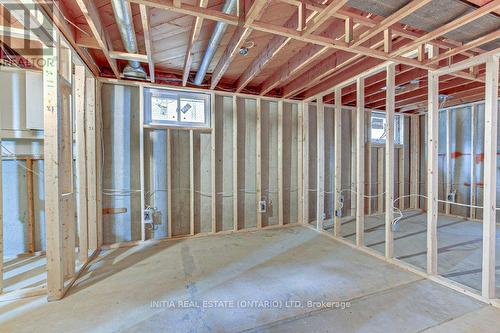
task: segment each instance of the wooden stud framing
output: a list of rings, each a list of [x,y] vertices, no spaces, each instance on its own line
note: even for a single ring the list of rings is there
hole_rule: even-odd
[[[284,224],[283,218],[284,214],[284,209],[283,205],[284,203],[284,199],[283,166],[283,101],[279,99],[278,104],[278,127],[277,131],[278,141],[278,148],[277,146],[278,153],[277,160],[278,172],[278,222],[280,226]]]
[[[477,193],[476,178],[476,137],[475,139],[476,133],[477,105],[476,104],[472,104],[471,109],[471,142],[470,146],[471,151],[470,166],[471,173],[470,184],[470,202],[471,206],[475,206],[477,202],[476,193]],[[473,207],[471,207],[469,216],[472,220],[476,218],[476,209]]]
[[[257,208],[256,222],[257,228],[262,228],[262,216],[260,212],[259,206],[262,199],[262,175],[261,152],[262,148],[261,125],[261,99],[257,97],[256,102],[256,210]]]
[[[0,200],[0,257],[3,258],[4,256],[4,242],[3,237],[4,239],[3,230],[3,200],[4,199]],[[0,135],[0,198],[3,198],[3,184],[2,173],[1,171],[3,166],[2,165],[2,156],[3,154],[2,139]],[[3,272],[4,274],[3,260],[0,260],[0,293],[2,293],[3,287]]]
[[[97,222],[97,248],[101,247],[103,244],[103,230],[102,207],[102,176],[103,172],[102,168],[103,162],[103,152],[102,145],[103,145],[102,138],[103,134],[102,121],[101,93],[102,86],[101,82],[97,81],[96,83],[95,96],[95,114],[96,112],[95,123],[96,133],[99,133],[96,137],[96,179],[97,179],[96,186],[96,200]]]
[[[438,131],[439,123],[438,119],[439,115],[438,93],[439,77],[433,73],[429,72],[428,84],[429,94],[428,98],[427,129],[428,140],[427,149],[427,188],[427,253],[427,273],[430,275],[437,275],[437,232],[438,210],[438,143],[439,133]]]
[[[390,53],[392,50],[392,31],[389,27],[388,29],[384,30],[384,52],[386,53]]]
[[[29,239],[28,250],[31,254],[35,253],[35,212],[34,197],[33,174],[32,169],[33,171],[33,159],[27,157],[26,162],[26,178],[28,201],[28,205],[27,209],[28,213],[28,237]]]
[[[395,101],[395,64],[388,65],[386,70],[387,74],[386,81],[386,127],[385,164],[385,188],[386,192],[385,199],[385,256],[391,259],[394,255],[393,234],[392,225],[394,218],[393,208],[394,196],[394,143],[394,123]]]
[[[372,157],[373,151],[371,141],[371,125],[372,127],[371,111],[365,111],[366,115],[368,119],[367,129],[366,160],[367,158],[366,165],[367,170],[368,168],[367,177],[367,183],[365,187],[369,197],[364,200],[367,204],[367,215],[371,215],[373,211],[373,201],[371,197],[373,194],[372,186],[373,187],[373,178],[372,172],[373,166]]]
[[[306,102],[302,102],[302,130],[303,138],[302,136],[303,158],[302,162],[303,168],[302,178],[303,190],[303,217],[302,224],[307,225],[309,224],[309,142],[310,138],[309,129],[309,104]]]
[[[402,147],[397,150],[398,152],[398,160],[399,158],[398,167],[398,178],[399,180],[398,195],[400,198],[398,201],[398,205],[399,209],[403,210],[405,207],[405,200],[406,199],[402,198],[405,194],[405,174],[404,174],[406,169],[405,160],[405,149]]]
[[[140,86],[139,91],[139,111],[140,117],[139,124],[139,154],[140,162],[140,200],[141,206],[140,210],[141,222],[141,239],[142,241],[146,240],[146,229],[144,213],[145,201],[145,179],[144,174],[145,170],[144,159],[144,90],[143,86]]]
[[[213,92],[210,99],[211,101],[211,199],[211,225],[212,223],[211,229],[212,233],[217,233],[217,217],[216,210],[217,202],[216,179],[216,130],[215,132],[216,124],[216,115],[215,110],[216,106],[215,101],[215,95]]]
[[[377,147],[377,212],[381,215],[384,211],[384,149],[383,147],[379,147],[378,149]]]
[[[354,33],[354,21],[352,17],[347,17],[345,20],[345,32],[344,39],[346,43],[350,43],[353,41]]]
[[[233,157],[232,155],[233,161],[233,230],[236,231],[238,230],[238,185],[239,187],[238,180],[238,108],[237,97],[233,96],[232,100],[233,110]]]
[[[364,78],[357,78],[357,96],[356,119],[356,151],[357,155],[356,168],[356,180],[357,184],[356,191],[356,242],[357,246],[364,246],[364,203],[365,171],[365,121],[364,98]]]
[[[350,163],[351,168],[350,172],[351,178],[351,188],[350,186],[351,192],[350,196],[351,206],[351,216],[356,216],[356,205],[357,199],[355,194],[356,190],[356,173],[357,168],[356,166],[357,162],[356,143],[356,113],[354,110],[351,114],[351,165]]]
[[[340,212],[340,200],[343,196],[341,192],[342,190],[342,167],[341,163],[342,139],[342,91],[340,87],[335,88],[335,98],[334,121],[334,162],[335,166],[334,173],[334,181],[335,185],[334,194],[334,205],[335,209],[334,214],[334,236],[341,236],[341,217],[337,215],[337,211]]]
[[[499,55],[488,57],[486,61],[485,111],[484,160],[484,189],[483,230],[483,244],[482,267],[482,296],[489,299],[495,298],[496,285],[495,281],[496,269],[495,263],[496,245],[496,225],[497,159],[497,135],[498,103]]]
[[[298,200],[297,212],[298,224],[302,224],[304,219],[304,181],[303,183],[304,176],[304,172],[303,165],[304,161],[303,157],[304,147],[303,109],[303,104],[298,102],[297,106],[298,110],[298,132],[297,134],[298,138],[297,142],[298,162],[297,168]]]
[[[85,105],[86,149],[87,163],[86,167],[87,175],[87,196],[88,202],[87,211],[88,233],[88,249],[95,250],[98,248],[97,241],[98,236],[97,225],[97,192],[97,167],[100,167],[96,162],[96,149],[99,149],[96,145],[96,138],[98,134],[96,131],[96,125],[95,100],[96,96],[95,89],[95,79],[92,77],[87,77],[85,87]]]
[[[323,230],[324,215],[325,187],[325,180],[324,182],[325,174],[325,150],[324,127],[325,112],[323,100],[321,96],[318,96],[317,101],[317,110],[316,108],[317,116],[317,196],[316,219],[316,226],[317,230]]]
[[[52,53],[44,55],[45,64],[43,68],[44,114],[44,151],[45,167],[44,171],[45,181],[45,205],[47,248],[47,287],[49,300],[62,299],[64,292],[63,246],[63,226],[61,212],[61,204],[60,195],[61,191],[59,163],[59,144],[61,132],[59,129],[61,124],[60,106],[58,101],[59,79],[58,71],[59,57],[59,35],[55,30],[53,33],[54,38],[57,42],[55,48],[52,48]]]
[[[85,108],[85,85],[86,81],[85,74],[85,67],[82,65],[75,65],[74,82],[74,88],[75,96],[74,100],[76,124],[76,146],[77,150],[76,159],[77,179],[78,183],[77,192],[78,190],[77,214],[78,218],[79,254],[79,258],[82,263],[86,261],[88,257],[88,224],[87,173],[86,147]]]
[[[445,165],[446,169],[445,176],[445,200],[448,201],[447,198],[452,189],[451,181],[452,183],[451,157],[451,109],[446,109],[446,139],[445,143],[446,149]],[[446,202],[445,205],[445,213],[449,216],[451,210],[450,203]]]
[[[189,133],[190,153],[190,184],[190,235],[195,235],[195,213],[194,209],[195,201],[195,186],[194,181],[195,177],[194,166],[194,131],[190,129]]]
[[[411,193],[410,202],[410,207],[413,209],[418,209],[420,205],[419,204],[419,200],[418,193],[419,195],[420,175],[419,173],[420,169],[419,167],[420,163],[420,115],[410,116],[410,136],[411,134],[410,141],[410,195]]]
[[[172,195],[172,137],[171,130],[167,128],[167,218],[168,238],[172,238],[173,234],[172,230],[173,226],[172,215],[173,217],[172,204],[173,200]],[[213,190],[212,193],[213,196]]]

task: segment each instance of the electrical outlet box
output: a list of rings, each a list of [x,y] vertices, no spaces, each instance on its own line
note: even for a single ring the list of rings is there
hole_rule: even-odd
[[[454,191],[449,193],[448,192],[447,201],[454,202],[455,202],[456,194],[456,192]]]
[[[259,200],[259,213],[265,213],[267,210],[267,202],[265,200],[261,200],[260,202]]]
[[[148,208],[144,210],[144,222],[147,223],[153,223],[153,216],[154,212],[152,208]]]
[[[343,214],[342,209],[337,209],[339,210],[335,210],[335,216],[338,217],[342,217]]]

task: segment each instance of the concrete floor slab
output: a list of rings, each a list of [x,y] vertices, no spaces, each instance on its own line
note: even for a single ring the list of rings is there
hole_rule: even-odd
[[[325,316],[339,316],[339,320],[328,325],[331,331],[361,331],[371,325],[388,330],[408,324],[408,333],[435,326],[484,307],[482,303],[424,279],[414,274],[358,251],[307,228],[297,227],[165,242],[159,245],[116,249],[103,252],[76,283],[67,297],[61,301],[48,303],[41,297],[0,303],[0,332],[236,332],[248,330],[266,330],[286,324],[290,318],[296,318],[296,331],[300,331],[300,320],[318,315],[317,330],[313,321],[306,331],[319,331],[327,326],[321,323]],[[349,327],[345,321],[352,321]]]

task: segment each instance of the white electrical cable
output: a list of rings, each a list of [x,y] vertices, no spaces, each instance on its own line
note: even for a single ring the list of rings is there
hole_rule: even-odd
[[[16,159],[15,159],[17,155],[11,151],[2,144],[0,142],[0,146],[10,154],[8,155],[2,155],[3,158],[3,156],[8,157],[13,157],[14,159],[13,161],[19,166],[27,171],[28,171],[34,174],[39,177],[41,176],[40,173],[42,174],[44,173],[41,170],[39,173],[27,167],[20,162]]]

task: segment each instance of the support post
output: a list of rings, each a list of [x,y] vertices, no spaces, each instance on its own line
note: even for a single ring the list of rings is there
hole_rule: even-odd
[[[482,296],[489,299],[495,298],[496,285],[495,280],[496,269],[495,265],[496,237],[496,205],[497,163],[497,140],[498,96],[499,64],[499,55],[489,57],[486,61],[485,100],[485,105],[484,166],[484,199],[483,222],[482,288]]]
[[[427,147],[428,151],[427,162],[427,188],[428,186],[427,195],[428,198],[427,203],[427,273],[433,275],[437,275],[437,232],[438,210],[438,142],[439,134],[438,130],[439,126],[438,115],[439,108],[438,99],[438,91],[439,77],[430,72],[428,73],[428,117],[427,126],[428,143]]]
[[[324,180],[325,167],[324,158],[325,154],[324,123],[324,105],[322,96],[318,96],[317,99],[317,196],[316,219],[316,228],[321,231],[323,230],[324,214],[324,199],[325,195],[324,191],[325,187]]]
[[[394,254],[393,243],[393,234],[392,225],[394,218],[393,210],[394,194],[394,123],[395,101],[395,63],[390,63],[386,68],[386,135],[385,156],[386,160],[385,175],[385,188],[386,192],[385,199],[385,256],[388,258],[392,258]]]
[[[334,131],[334,162],[335,166],[334,173],[334,181],[335,185],[334,194],[334,203],[336,208],[334,212],[334,235],[338,237],[341,236],[341,217],[337,215],[340,214],[341,208],[340,202],[342,195],[341,191],[342,191],[341,185],[342,183],[341,163],[342,137],[342,93],[341,88],[337,87],[335,90]]]
[[[357,155],[356,172],[356,179],[357,183],[356,194],[356,242],[357,246],[364,246],[364,206],[365,168],[365,127],[364,96],[364,78],[357,78],[357,89],[356,128],[356,151]]]

